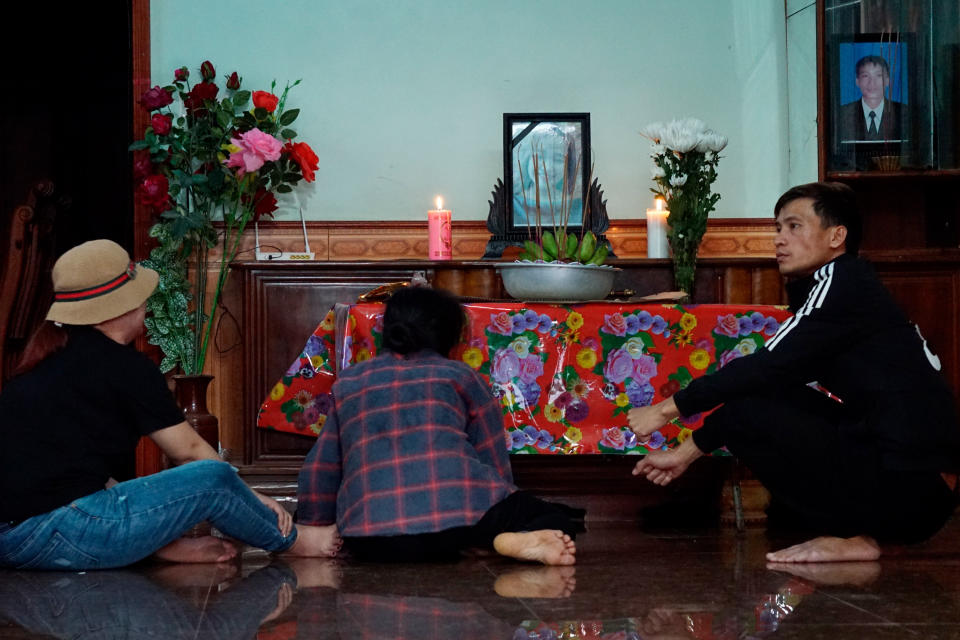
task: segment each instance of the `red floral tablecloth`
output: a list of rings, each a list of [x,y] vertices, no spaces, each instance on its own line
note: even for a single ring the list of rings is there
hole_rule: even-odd
[[[464,305],[468,320],[463,340],[451,355],[477,370],[488,381],[503,410],[505,435],[512,454],[644,453],[651,449],[669,448],[682,441],[703,422],[701,414],[674,421],[653,435],[647,445],[640,445],[625,421],[629,408],[653,404],[675,393],[694,379],[760,348],[791,313],[782,307],[755,305],[645,305],[614,303],[590,303],[579,305],[519,303],[476,303]],[[340,353],[340,368],[374,357],[381,343],[383,304],[354,304],[340,324],[331,310],[310,337],[302,353],[273,388],[258,412],[257,427],[310,435],[319,434],[333,401],[329,392],[335,378],[334,353]]]

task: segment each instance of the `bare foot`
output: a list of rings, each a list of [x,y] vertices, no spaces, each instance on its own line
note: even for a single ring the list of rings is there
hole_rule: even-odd
[[[335,589],[339,588],[342,572],[337,562],[327,558],[297,558],[283,560],[295,573],[297,577],[297,588],[326,587]]]
[[[291,603],[293,599],[294,591],[293,587],[288,583],[283,583],[278,590],[277,595],[277,606],[260,622],[263,624],[272,621],[281,615]]]
[[[198,587],[206,587],[226,583],[235,578],[239,573],[239,563],[228,562],[230,563],[205,563],[201,564],[159,563],[145,569],[145,573],[155,582],[171,588]]]
[[[549,566],[516,570],[499,576],[495,582],[494,589],[497,594],[503,597],[534,598],[566,598],[572,594],[576,586],[575,573],[576,569],[572,566]]]
[[[494,540],[493,544],[496,551],[502,555],[522,560],[536,561],[549,565],[571,565],[575,563],[575,555],[576,549],[574,541],[566,534],[558,530],[538,530],[530,532],[512,532],[499,534]]]
[[[880,563],[875,561],[827,563],[801,563],[771,562],[766,565],[768,570],[782,571],[819,585],[848,585],[861,586],[872,583],[880,575],[881,569]]]
[[[342,544],[342,540],[335,525],[321,526],[301,525],[296,525],[298,534],[296,540],[291,548],[283,553],[303,557],[334,557],[338,552]]]
[[[180,538],[161,548],[154,553],[156,557],[170,562],[185,563],[213,563],[226,562],[236,557],[238,550],[234,544],[223,539],[212,536],[204,536],[196,538]]]
[[[765,558],[772,562],[796,563],[813,562],[872,561],[880,558],[881,550],[875,539],[865,536],[858,536],[850,538],[823,536],[774,552],[768,553]]]

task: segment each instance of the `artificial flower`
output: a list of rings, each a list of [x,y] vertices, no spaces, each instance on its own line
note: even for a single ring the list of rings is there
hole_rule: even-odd
[[[171,130],[173,117],[169,114],[164,114],[156,113],[151,118],[151,126],[156,134],[163,136],[169,134]]]
[[[241,150],[231,154],[226,163],[228,167],[238,167],[238,176],[242,177],[244,173],[257,171],[268,161],[275,161],[280,158],[282,147],[280,141],[270,135],[263,132],[256,127],[242,134],[237,138],[231,138],[231,142]]]
[[[194,86],[183,100],[184,105],[188,112],[196,116],[201,116],[206,114],[205,101],[215,101],[220,88],[216,84],[209,82],[202,82]]]
[[[253,104],[255,108],[264,108],[268,113],[272,113],[277,107],[280,99],[275,95],[269,92],[263,91],[254,91],[252,95]]]
[[[132,144],[137,203],[155,214],[165,214],[149,232],[159,245],[153,249],[147,265],[160,272],[161,284],[148,302],[147,329],[148,341],[161,347],[164,357],[160,367],[165,372],[179,365],[186,374],[202,372],[214,326],[229,265],[237,253],[247,224],[277,211],[277,193],[288,193],[301,180],[313,181],[319,159],[305,143],[293,141],[297,134],[289,127],[297,118],[297,109],[284,109],[289,89],[299,83],[287,84],[281,92],[274,92],[275,83],[256,97],[265,110],[251,117],[251,93],[242,89],[242,78],[237,71],[225,76],[218,87],[215,66],[208,60],[199,66],[199,82],[191,86],[187,67],[175,68],[169,87],[155,86],[142,95],[139,102],[150,115],[150,124],[143,137]],[[206,274],[217,270],[204,263],[196,270],[186,267],[205,260],[206,251],[199,251],[219,243],[221,247],[215,286],[207,287]],[[186,276],[192,271],[198,275],[192,280]],[[200,295],[212,289],[213,295]]]
[[[299,166],[305,182],[313,182],[315,178],[315,171],[319,168],[318,164],[319,158],[306,142],[288,142],[283,149],[286,154]]]
[[[155,86],[144,93],[140,100],[141,105],[149,111],[155,110],[171,104],[174,101],[169,92],[159,86]]]

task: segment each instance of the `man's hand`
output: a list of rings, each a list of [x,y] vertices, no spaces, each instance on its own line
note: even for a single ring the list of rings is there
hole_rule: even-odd
[[[293,522],[291,514],[284,509],[280,504],[270,497],[263,495],[256,491],[253,491],[254,495],[265,505],[272,511],[277,514],[278,524],[278,528],[283,536],[288,536],[292,530],[293,526]]]
[[[689,465],[703,454],[695,445],[692,437],[688,437],[684,442],[674,449],[664,452],[658,451],[649,453],[637,464],[632,472],[633,476],[643,475],[651,482],[660,486],[664,486],[684,473]]]
[[[672,398],[669,398],[653,406],[632,408],[628,411],[627,419],[629,426],[639,437],[643,445],[652,433],[680,414]]]

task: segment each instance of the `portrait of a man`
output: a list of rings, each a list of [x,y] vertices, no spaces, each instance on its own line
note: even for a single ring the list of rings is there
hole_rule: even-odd
[[[855,68],[855,84],[860,94],[860,98],[840,106],[839,128],[840,139],[846,141],[902,141],[902,122],[903,104],[890,98],[891,74],[887,59],[879,55],[867,55],[858,59]]]

